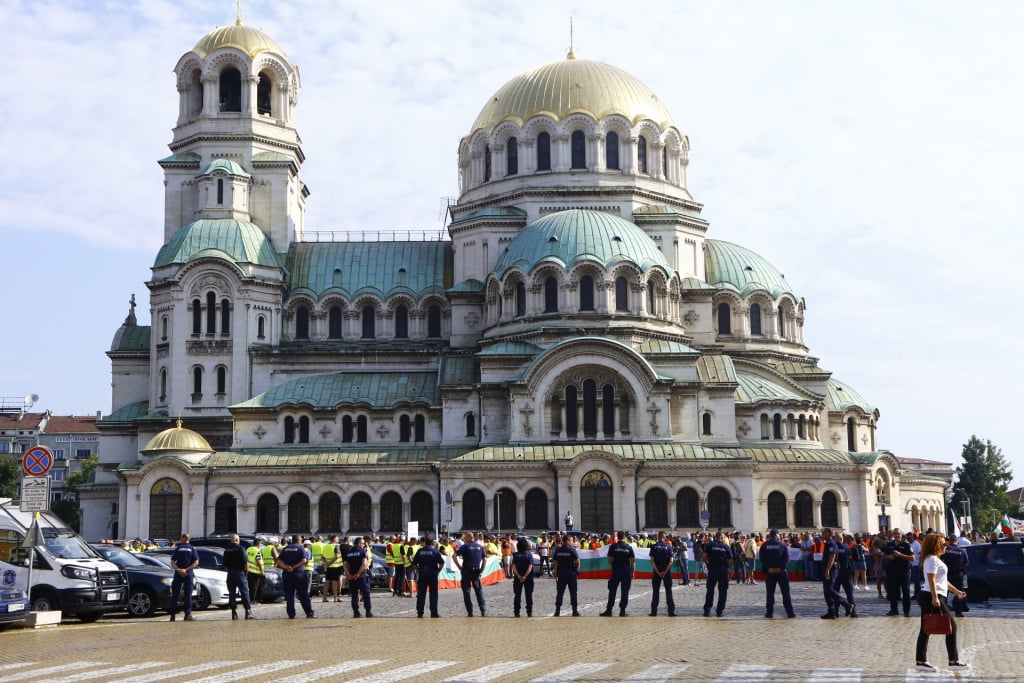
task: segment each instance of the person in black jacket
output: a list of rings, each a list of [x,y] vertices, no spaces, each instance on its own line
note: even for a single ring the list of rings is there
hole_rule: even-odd
[[[236,590],[240,594],[245,613],[245,619],[253,619],[247,576],[248,557],[240,545],[240,537],[236,534],[232,534],[230,538],[230,544],[225,550],[223,556],[224,567],[227,572],[227,585],[229,593],[229,607],[234,621],[238,619],[236,608]]]

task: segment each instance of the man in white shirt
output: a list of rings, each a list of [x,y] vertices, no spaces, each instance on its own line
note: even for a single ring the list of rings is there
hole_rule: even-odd
[[[922,546],[919,539],[919,535],[915,533],[914,538],[910,546],[913,553],[913,560],[911,566],[911,582],[913,586],[913,593],[910,599],[916,600],[921,588],[922,578],[920,562]]]

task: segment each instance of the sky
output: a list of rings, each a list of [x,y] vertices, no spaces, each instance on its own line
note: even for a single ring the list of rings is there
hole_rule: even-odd
[[[1024,431],[1016,424],[1023,324],[1004,294],[1017,284],[1024,225],[1024,195],[1016,185],[1024,153],[1023,4],[1014,2],[643,2],[517,2],[245,0],[242,21],[273,36],[302,74],[296,120],[307,159],[300,172],[309,189],[306,230],[443,230],[446,198],[458,196],[456,145],[497,88],[522,71],[566,56],[571,16],[576,56],[617,65],[655,91],[690,142],[689,188],[711,226],[707,237],[743,244],[773,262],[807,305],[803,335],[813,357],[881,411],[877,445],[902,457],[961,463],[962,446],[974,434],[999,446],[1014,470],[1013,486],[1024,486]],[[9,76],[0,94],[0,252],[6,258],[6,333],[0,336],[0,397],[41,396],[33,409],[80,415],[111,410],[109,347],[135,293],[140,324],[149,324],[147,279],[163,235],[163,177],[156,160],[166,156],[178,108],[173,66],[207,31],[235,22],[235,0],[25,0],[0,0],[0,44],[4,44]]]

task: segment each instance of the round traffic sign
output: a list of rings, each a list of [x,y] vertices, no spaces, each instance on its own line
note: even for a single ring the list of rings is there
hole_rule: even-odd
[[[53,466],[54,459],[52,454],[46,447],[37,445],[29,449],[24,453],[22,461],[22,466],[25,473],[30,476],[42,476],[47,474]]]

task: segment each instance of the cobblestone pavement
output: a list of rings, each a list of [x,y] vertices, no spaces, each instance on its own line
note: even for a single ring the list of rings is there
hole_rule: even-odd
[[[327,679],[341,683],[426,683],[462,681],[552,683],[556,681],[655,683],[762,681],[766,683],[826,681],[830,683],[900,681],[1024,681],[1024,602],[994,602],[991,608],[974,605],[966,618],[959,620],[961,656],[973,669],[955,674],[946,670],[942,640],[933,636],[928,653],[940,672],[926,675],[913,670],[913,649],[919,622],[915,605],[912,618],[883,616],[889,607],[873,590],[855,592],[860,619],[819,620],[824,609],[819,584],[794,584],[794,603],[799,618],[788,620],[777,602],[775,620],[764,620],[764,586],[731,586],[724,618],[700,617],[705,588],[675,587],[678,618],[649,617],[651,590],[647,579],[634,582],[627,618],[599,618],[607,596],[605,581],[582,581],[580,597],[581,618],[553,617],[554,581],[538,579],[533,618],[512,618],[512,589],[509,581],[485,588],[488,617],[466,618],[460,591],[441,591],[442,620],[415,619],[414,599],[377,592],[373,597],[374,619],[353,619],[348,595],[341,603],[313,601],[318,618],[287,620],[282,604],[255,606],[257,621],[232,621],[226,609],[197,613],[195,622],[168,623],[165,614],[149,620],[110,616],[95,624],[66,623],[57,629],[12,629],[0,634],[0,682],[99,681],[218,683],[237,680],[300,683]]]

